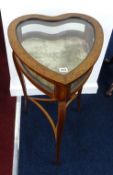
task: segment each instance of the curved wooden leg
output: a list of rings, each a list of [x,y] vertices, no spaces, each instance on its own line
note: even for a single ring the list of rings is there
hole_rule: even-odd
[[[59,163],[60,161],[60,149],[62,136],[64,124],[65,119],[66,115],[66,101],[62,101],[58,103],[58,121],[56,131],[57,132],[56,137],[56,163]]]
[[[25,112],[27,112],[27,92],[24,80],[24,78],[21,71],[18,63],[14,54],[13,52],[13,58],[17,72],[21,83],[24,95],[25,99],[24,103],[25,107]]]

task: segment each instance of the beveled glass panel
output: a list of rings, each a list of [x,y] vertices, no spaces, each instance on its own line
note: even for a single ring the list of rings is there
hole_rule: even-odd
[[[27,67],[28,66],[23,65],[24,69],[29,75],[33,80],[34,82],[38,84],[38,86],[42,87],[44,89],[49,92],[52,92],[53,94],[54,90],[54,84],[53,84],[45,79],[38,75]]]
[[[39,75],[37,74],[29,68],[18,59],[18,57],[16,57],[16,60],[21,68],[26,74],[26,75],[30,75],[29,76],[33,81],[34,82],[39,86],[37,87],[40,87],[51,93],[55,92],[54,91],[54,84],[53,84],[45,79]]]
[[[71,89],[70,87],[71,91],[72,92],[76,92],[87,79],[89,76],[91,72],[91,70],[90,70],[83,75],[77,79],[71,84]]]
[[[27,53],[29,53],[32,57],[34,59],[41,64],[47,68],[58,73],[62,74],[66,74],[68,73],[77,67],[86,58],[92,48],[94,41],[94,30],[91,24],[84,20],[82,20],[78,18],[71,18],[69,19],[57,22],[50,22],[37,20],[33,20],[25,21],[18,25],[17,30],[17,36],[19,41]]]

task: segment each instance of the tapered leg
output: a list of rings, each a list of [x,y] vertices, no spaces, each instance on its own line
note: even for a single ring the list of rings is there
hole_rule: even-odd
[[[21,70],[18,63],[14,54],[14,51],[13,53],[13,58],[16,68],[18,74],[22,87],[25,99],[24,103],[25,107],[25,112],[27,112],[27,92],[24,80]]]
[[[66,115],[66,101],[62,101],[58,103],[58,119],[57,128],[55,129],[57,129],[56,133],[57,131],[56,140],[56,163],[59,163],[60,161],[60,149],[61,143],[62,135],[64,124],[65,119]]]

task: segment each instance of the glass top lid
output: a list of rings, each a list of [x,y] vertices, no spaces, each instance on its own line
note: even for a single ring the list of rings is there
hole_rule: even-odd
[[[29,55],[39,63],[48,68],[58,73],[63,74],[69,73],[71,71],[77,67],[87,56],[91,50],[94,43],[94,29],[92,25],[86,21],[78,18],[71,18],[66,20],[54,22],[43,21],[34,19],[28,20],[21,23],[17,26],[17,31],[16,29],[18,39],[22,46]]]

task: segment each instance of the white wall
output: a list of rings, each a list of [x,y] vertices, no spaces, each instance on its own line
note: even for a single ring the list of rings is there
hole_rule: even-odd
[[[11,53],[12,53],[9,43],[7,33],[8,26],[11,21],[15,18],[22,15],[27,14],[33,14],[33,13],[49,15],[56,15],[69,12],[82,13],[89,15],[95,18],[99,21],[102,26],[104,33],[104,42],[103,46],[102,51],[98,60],[94,67],[93,71],[89,79],[85,85],[84,88],[83,92],[86,93],[95,93],[97,90],[97,80],[101,67],[106,50],[111,32],[112,30],[113,23],[113,19],[112,0],[103,1],[79,0],[28,0],[13,0],[7,1],[9,0],[3,0],[0,4],[3,23],[7,51],[8,59],[8,63],[10,72],[10,76],[11,80],[10,83],[10,87],[11,95],[17,96],[22,94],[21,86],[19,81],[17,77],[16,71],[14,66]],[[32,95],[36,94],[40,94],[41,92],[37,90],[36,89],[35,87],[31,85],[31,83],[27,81],[28,92]]]

